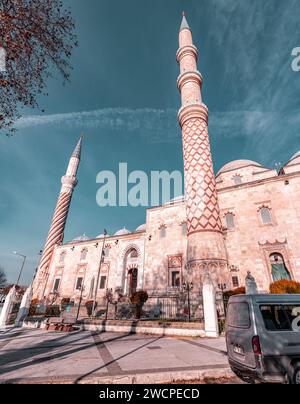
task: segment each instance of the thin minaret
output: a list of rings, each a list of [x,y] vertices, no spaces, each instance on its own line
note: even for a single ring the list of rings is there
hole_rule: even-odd
[[[66,173],[61,180],[62,185],[56,207],[52,220],[50,228],[41,259],[34,284],[34,296],[36,297],[43,298],[49,273],[49,269],[54,249],[56,245],[63,242],[64,236],[64,232],[73,193],[74,189],[78,182],[76,177],[78,168],[80,162],[83,137],[82,134],[70,159]]]
[[[185,192],[187,215],[188,242],[187,259],[188,267],[208,268],[210,262],[225,262],[226,258],[215,179],[208,132],[208,108],[202,101],[202,74],[197,70],[198,51],[193,42],[191,30],[184,13],[179,34],[179,49],[177,53],[177,60],[180,66],[180,73],[177,84],[181,94],[182,105],[179,111],[179,120],[182,130],[185,180]]]

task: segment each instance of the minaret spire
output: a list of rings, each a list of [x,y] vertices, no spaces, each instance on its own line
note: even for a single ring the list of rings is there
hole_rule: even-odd
[[[81,133],[80,138],[76,146],[72,155],[74,157],[78,157],[79,161],[81,158],[81,153],[83,138],[83,133]]]
[[[55,246],[63,241],[65,227],[72,198],[73,192],[77,184],[77,179],[76,177],[80,161],[83,136],[81,135],[78,143],[69,161],[68,167],[65,176],[62,177],[61,181],[62,185],[56,207],[52,220],[50,228],[41,259],[34,285],[34,296],[40,298],[44,297],[48,279],[49,272],[49,268]]]
[[[198,51],[193,42],[192,34],[184,14],[179,33],[179,49],[177,53],[177,60],[180,66],[180,73],[177,84],[181,95],[182,105],[179,111],[179,120],[182,130],[184,161],[185,183],[185,192],[187,215],[188,241],[188,266],[203,268],[202,264],[211,260],[225,262],[226,256],[221,224],[217,193],[208,132],[208,109],[202,101],[201,89],[203,80],[201,73],[197,70]]]
[[[187,21],[185,12],[183,11],[182,23],[181,24],[180,31],[184,29],[189,29],[190,31],[190,28]]]

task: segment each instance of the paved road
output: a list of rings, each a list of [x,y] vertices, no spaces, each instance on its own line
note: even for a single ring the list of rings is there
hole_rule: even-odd
[[[31,383],[45,382],[60,383],[99,383],[112,381],[121,383],[132,382],[129,375],[135,375],[135,382],[155,382],[155,375],[166,373],[174,380],[179,379],[178,375],[190,375],[191,381],[195,376],[196,372],[202,371],[207,377],[229,375],[224,339],[182,339],[144,335],[133,335],[107,332],[107,333],[76,332],[71,334],[52,332],[41,330],[10,329],[5,331],[0,331],[0,382]],[[158,378],[159,382],[165,379]]]

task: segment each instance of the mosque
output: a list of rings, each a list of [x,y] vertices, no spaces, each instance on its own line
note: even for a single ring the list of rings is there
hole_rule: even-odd
[[[228,163],[215,176],[213,167],[208,130],[208,109],[201,98],[202,76],[197,67],[198,52],[193,42],[192,32],[184,15],[179,34],[179,48],[177,52],[180,73],[177,84],[181,95],[181,106],[178,116],[182,132],[185,182],[185,196],[174,200],[162,206],[147,209],[145,223],[132,232],[124,228],[112,235],[100,235],[91,239],[84,235],[69,242],[64,242],[64,231],[73,192],[77,184],[76,176],[81,157],[82,137],[77,145],[68,165],[66,175],[62,177],[62,187],[34,283],[34,297],[39,299],[48,298],[54,295],[58,298],[69,298],[76,302],[82,296],[84,300],[92,299],[96,292],[98,302],[104,301],[106,289],[119,290],[125,295],[131,295],[134,291],[143,290],[148,292],[150,299],[177,296],[185,283],[193,283],[193,297],[201,296],[203,276],[209,274],[215,285],[222,284],[229,290],[243,286],[248,270],[254,275],[260,291],[268,291],[271,282],[281,279],[300,279],[300,152],[294,155],[279,172],[250,160],[239,160]]]

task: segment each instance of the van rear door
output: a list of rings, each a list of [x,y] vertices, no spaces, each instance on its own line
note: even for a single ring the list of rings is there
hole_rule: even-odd
[[[227,315],[226,338],[228,352],[229,358],[250,368],[256,368],[257,364],[252,345],[252,340],[255,334],[253,321],[251,317],[252,308],[251,303],[245,300],[243,301],[238,301],[235,299],[229,302]]]
[[[259,310],[262,321],[258,321],[258,326],[263,356],[300,357],[300,298],[299,303],[294,301],[288,302],[289,301],[267,302],[263,302],[259,303]]]

